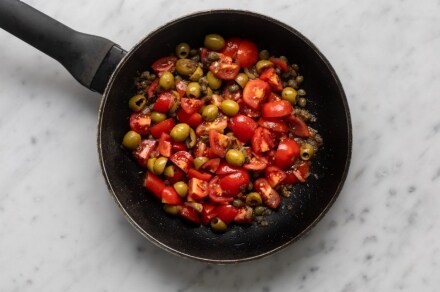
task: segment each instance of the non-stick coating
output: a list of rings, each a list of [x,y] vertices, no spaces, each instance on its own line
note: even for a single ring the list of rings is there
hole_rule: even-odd
[[[351,153],[351,123],[346,99],[341,85],[329,63],[315,47],[297,31],[279,22],[264,16],[242,11],[223,10],[198,13],[182,18],[157,29],[132,49],[117,69],[106,90],[101,107],[98,140],[101,162],[108,185],[116,201],[132,224],[147,238],[164,249],[183,256],[205,261],[227,263],[255,259],[272,253],[295,241],[317,223],[334,201],[342,188],[348,169]],[[174,51],[175,46],[180,42],[187,42],[194,48],[201,47],[205,34],[217,33],[227,37],[239,37],[255,41],[260,49],[266,48],[274,55],[284,55],[293,63],[298,63],[305,80],[303,87],[307,93],[309,110],[318,117],[318,121],[312,125],[323,136],[324,146],[318,152],[311,168],[311,175],[305,184],[296,184],[290,197],[283,200],[280,209],[268,217],[269,225],[265,227],[254,224],[249,226],[232,226],[229,231],[223,234],[213,233],[210,228],[203,226],[193,226],[178,218],[167,215],[162,209],[162,204],[142,187],[144,176],[143,172],[120,145],[123,136],[128,129],[128,118],[130,113],[127,106],[127,99],[135,93],[133,80],[137,73],[149,69],[149,65],[155,60]]]

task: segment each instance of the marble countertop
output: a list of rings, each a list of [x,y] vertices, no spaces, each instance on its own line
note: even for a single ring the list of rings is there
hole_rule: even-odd
[[[231,1],[141,1],[105,0],[85,1],[26,0],[25,2],[77,30],[106,37],[128,49],[149,32],[168,21],[195,11],[217,8],[247,9],[276,18],[299,30],[318,46],[330,61],[341,79],[351,110],[354,137],[352,162],[346,183],[337,201],[325,217],[305,238],[274,255],[255,261],[234,265],[212,265],[178,257],[161,250],[144,239],[127,222],[109,195],[99,165],[95,142],[97,118],[100,96],[80,86],[61,65],[0,29],[0,291],[208,291],[438,291],[440,282],[440,159],[437,152],[440,147],[440,1],[351,1],[345,0],[323,1]]]

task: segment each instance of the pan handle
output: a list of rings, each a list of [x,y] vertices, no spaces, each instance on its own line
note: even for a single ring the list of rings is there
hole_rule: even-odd
[[[0,0],[0,27],[60,62],[72,75],[76,80],[89,89],[102,93],[111,75],[125,54],[127,53],[117,45],[111,41],[101,37],[80,33],[64,25],[24,3],[17,0]]]

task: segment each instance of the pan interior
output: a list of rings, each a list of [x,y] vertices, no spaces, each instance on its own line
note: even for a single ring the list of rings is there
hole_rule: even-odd
[[[333,203],[340,191],[345,179],[351,155],[351,128],[349,112],[344,92],[334,71],[319,51],[297,31],[275,20],[251,12],[223,10],[198,13],[172,22],[160,28],[149,35],[131,50],[116,71],[107,87],[101,107],[99,127],[99,147],[101,163],[109,188],[115,199],[131,223],[146,237],[156,244],[169,251],[188,257],[211,262],[234,262],[259,258],[278,250],[295,241],[315,224]],[[272,55],[285,55],[291,63],[297,63],[305,80],[303,87],[307,92],[310,111],[317,116],[318,121],[312,125],[323,137],[324,145],[318,152],[311,169],[312,174],[306,183],[295,185],[289,198],[283,200],[281,208],[268,217],[269,225],[265,227],[254,224],[249,226],[233,226],[225,234],[215,234],[208,227],[188,225],[179,218],[169,216],[163,211],[159,202],[142,187],[144,176],[141,170],[120,145],[123,136],[128,129],[129,110],[126,101],[135,93],[134,78],[137,73],[148,69],[155,60],[174,51],[176,44],[186,42],[196,48],[201,46],[204,36],[210,33],[217,33],[226,37],[237,37],[253,40],[260,49],[268,49]]]

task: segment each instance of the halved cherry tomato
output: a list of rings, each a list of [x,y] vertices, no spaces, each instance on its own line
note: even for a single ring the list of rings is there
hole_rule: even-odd
[[[208,148],[207,144],[202,141],[198,141],[194,150],[194,157],[206,157],[208,153]]]
[[[291,116],[293,109],[291,103],[286,100],[278,100],[280,101],[269,102],[264,104],[262,108],[262,116],[265,118],[275,118]]]
[[[274,138],[268,129],[262,127],[258,127],[254,132],[252,137],[251,139],[251,143],[253,151],[258,154],[261,153],[266,152],[270,150],[275,146],[275,142]]]
[[[180,80],[176,80],[175,82],[175,86],[176,90],[179,94],[180,97],[183,97],[186,93],[188,83],[186,81]]]
[[[144,113],[140,112],[135,112],[130,115],[130,119],[129,123],[131,130],[135,131],[141,135],[145,135],[149,133],[150,129],[151,122],[151,118],[149,114]]]
[[[298,182],[305,182],[307,178],[309,175],[309,171],[310,165],[306,162],[300,162],[296,167],[295,169],[286,171],[286,175],[287,175],[283,182],[283,183],[288,184],[292,184]]]
[[[187,173],[189,168],[193,165],[193,158],[189,152],[185,151],[179,151],[170,156],[170,160],[177,166],[186,173]]]
[[[167,119],[158,123],[151,127],[150,131],[153,136],[158,139],[161,135],[163,133],[169,134],[174,126],[175,126],[175,123],[174,118],[171,118]]]
[[[250,107],[255,110],[259,110],[261,106],[267,99],[271,91],[270,86],[267,82],[258,79],[254,79],[247,82],[244,88],[243,93],[243,101]]]
[[[225,196],[222,189],[220,185],[220,180],[218,176],[215,176],[209,183],[209,199],[210,199],[212,203],[219,204],[227,204],[232,201],[233,201],[234,198],[230,196]]]
[[[277,186],[286,178],[286,173],[282,170],[279,168],[275,166],[268,166],[265,170],[265,175],[271,187],[275,188]]]
[[[248,117],[244,115],[237,115],[229,120],[229,123],[228,128],[230,128],[236,137],[241,141],[245,143],[252,138],[254,132],[258,126],[258,125],[253,119]]]
[[[170,136],[167,133],[163,132],[160,137],[159,142],[158,149],[160,154],[165,157],[169,157],[171,156],[172,148]]]
[[[172,145],[172,151],[176,152],[179,151],[187,151],[188,149],[188,148],[185,142],[178,142],[174,141],[174,143]]]
[[[156,197],[161,200],[162,200],[162,193],[166,186],[164,182],[163,182],[161,178],[155,175],[149,171],[147,171],[144,181],[144,187],[148,190]]]
[[[249,162],[247,164],[243,165],[244,168],[248,170],[259,171],[263,170],[267,167],[268,163],[268,161],[266,157],[253,153],[251,158]]]
[[[295,140],[288,138],[286,138],[281,140],[276,151],[274,158],[274,164],[282,169],[287,169],[293,165],[294,161],[298,158],[300,150],[300,148],[298,144]]]
[[[246,68],[251,66],[255,64],[258,60],[259,56],[259,52],[257,47],[254,42],[247,40],[242,40],[239,45],[237,53],[237,61],[240,66]]]
[[[274,132],[283,133],[287,133],[289,130],[289,128],[286,123],[282,120],[278,118],[260,118],[258,121],[258,125],[259,125],[270,130]]]
[[[185,172],[183,172],[180,168],[175,165],[171,165],[172,169],[173,167],[173,171],[174,175],[171,177],[167,177],[167,180],[172,184],[176,183],[177,182],[182,181],[186,176]]]
[[[247,206],[239,208],[237,214],[234,219],[234,222],[241,224],[248,224],[252,223],[253,217],[253,210],[251,207]]]
[[[253,109],[246,105],[244,102],[240,103],[243,99],[242,98],[239,102],[240,108],[239,113],[248,117],[253,118],[257,118],[261,116],[261,112],[258,110]]]
[[[191,178],[196,178],[200,180],[206,181],[210,181],[212,177],[212,175],[206,172],[203,172],[198,170],[194,168],[189,168],[188,171],[188,177]]]
[[[221,161],[216,171],[216,174],[221,176],[224,175],[239,172],[244,170],[242,167],[238,166],[234,166],[224,161]]]
[[[244,190],[245,190],[249,183],[250,182],[250,178],[248,173],[244,171],[240,171],[226,175],[221,178],[219,182],[220,186],[223,191],[223,195],[225,196],[234,197]]]
[[[272,57],[268,59],[283,71],[286,72],[288,71],[288,65],[286,61],[280,58],[278,58]]]
[[[207,170],[213,173],[215,173],[219,167],[221,159],[219,158],[214,158],[210,159],[201,166],[202,169]]]
[[[143,139],[145,140],[142,140],[139,146],[132,152],[134,157],[140,166],[145,167],[147,167],[147,162],[150,157],[151,153],[155,150],[157,142],[158,141],[147,139]]]
[[[199,111],[202,107],[204,103],[203,100],[192,98],[181,98],[181,102],[180,105],[183,110],[188,114],[193,114],[199,112]]]
[[[154,71],[160,76],[161,76],[163,72],[167,71],[172,72],[174,71],[176,62],[177,62],[178,58],[174,56],[166,56],[168,57],[163,57],[155,61],[151,66]]]
[[[232,205],[219,205],[221,206],[217,206],[215,211],[216,211],[217,217],[222,220],[225,224],[230,224],[234,219],[238,213],[238,209]]]
[[[162,203],[168,204],[171,205],[178,205],[182,204],[182,199],[177,193],[173,187],[169,186],[165,186],[162,192]]]
[[[188,181],[188,200],[192,199],[197,200],[201,199],[209,195],[209,186],[208,182],[194,177]]]
[[[196,224],[200,224],[201,222],[200,216],[199,215],[195,209],[191,207],[186,205],[182,205],[182,207],[179,213],[179,216],[183,218],[192,223]]]
[[[210,148],[214,154],[215,154],[222,158],[226,156],[226,152],[230,143],[230,139],[228,136],[221,134],[218,132],[214,130],[210,130],[209,133],[209,140]]]
[[[233,80],[238,74],[240,70],[240,66],[238,64],[234,63],[223,62],[220,60],[221,61],[216,61],[211,64],[209,68],[209,69],[214,75],[220,79],[225,80]]]
[[[150,98],[155,94],[157,87],[158,89],[159,83],[159,78],[157,78],[153,80],[151,84],[150,84],[146,90],[147,96],[149,98]]]
[[[225,44],[224,48],[219,52],[223,54],[225,54],[224,55],[234,59],[236,58],[237,52],[240,44],[242,40],[239,38],[230,38],[225,40]]]
[[[301,118],[297,117],[293,114],[287,117],[287,119],[291,126],[292,133],[298,137],[305,138],[309,137],[310,136],[310,132],[307,125],[306,124]]]
[[[280,204],[281,200],[280,196],[270,185],[268,181],[264,178],[260,178],[255,181],[254,186],[257,191],[262,197],[263,201],[269,208],[276,209]]]
[[[216,210],[216,206],[211,204],[203,204],[203,209],[201,213],[201,218],[202,224],[207,225],[211,220],[217,216]]]
[[[266,81],[271,87],[274,91],[278,92],[282,91],[283,87],[283,83],[282,83],[281,79],[273,67],[271,67],[264,70],[259,77],[262,80]]]
[[[199,125],[196,129],[196,134],[199,136],[208,135],[210,130],[214,130],[220,133],[223,133],[228,124],[227,122],[228,118],[226,116],[222,116],[217,118],[213,121],[211,122],[206,122],[206,121]]]
[[[196,112],[192,114],[189,114],[185,112],[182,108],[179,108],[176,112],[177,119],[181,122],[184,123],[188,124],[191,127],[196,127],[202,123],[203,121],[202,115],[200,113]]]
[[[169,91],[162,91],[154,104],[153,109],[154,111],[162,113],[167,113],[173,106],[175,102],[175,98],[174,94]]]

